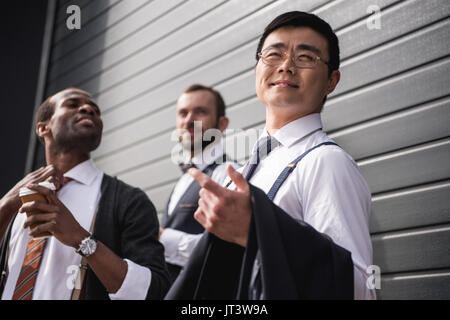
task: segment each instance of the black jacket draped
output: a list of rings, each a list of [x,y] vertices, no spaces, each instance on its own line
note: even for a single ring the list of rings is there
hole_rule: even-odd
[[[207,232],[203,235],[189,261],[164,299],[248,299],[248,290],[254,261],[258,248],[261,253],[261,274],[266,299],[354,299],[353,276],[353,265],[350,252],[335,244],[328,236],[318,232],[308,224],[294,219],[273,203],[262,190],[250,185],[252,201],[252,215],[249,235],[246,248],[224,241]]]

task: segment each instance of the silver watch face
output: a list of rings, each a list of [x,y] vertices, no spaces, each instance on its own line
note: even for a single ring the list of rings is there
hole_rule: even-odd
[[[80,251],[84,254],[82,255],[88,256],[94,253],[97,247],[97,245],[96,241],[90,238],[83,240],[81,245],[81,249]]]

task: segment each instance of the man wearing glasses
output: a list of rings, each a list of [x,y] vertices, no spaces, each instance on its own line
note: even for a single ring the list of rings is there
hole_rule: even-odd
[[[179,278],[170,291],[167,298],[302,299],[374,299],[376,294],[366,286],[367,277],[366,270],[372,262],[372,249],[368,226],[371,198],[370,191],[354,160],[323,132],[320,114],[327,95],[333,91],[340,80],[338,39],[328,24],[313,14],[301,12],[288,12],[277,17],[267,26],[258,44],[255,71],[257,96],[266,107],[266,124],[264,132],[256,143],[249,161],[240,173],[229,167],[227,171],[232,183],[225,189],[197,170],[191,168],[190,173],[201,185],[199,205],[194,217],[209,231],[200,241],[183,277]],[[193,278],[198,279],[194,287],[188,284]],[[227,270],[222,266],[226,260]]]

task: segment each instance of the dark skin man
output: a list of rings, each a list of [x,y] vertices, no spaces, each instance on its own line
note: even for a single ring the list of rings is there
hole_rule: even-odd
[[[77,165],[90,158],[90,152],[98,147],[101,139],[103,124],[99,107],[87,92],[77,89],[70,88],[60,92],[50,98],[54,106],[54,113],[50,119],[37,124],[36,131],[38,137],[44,141],[47,166],[28,175],[0,200],[0,233],[3,238],[7,226],[18,209],[19,213],[27,212],[36,210],[41,212],[27,218],[24,228],[37,224],[28,234],[33,237],[44,232],[49,232],[58,240],[65,245],[78,249],[80,242],[91,234],[77,222],[69,210],[57,197],[55,192],[37,185],[39,181],[49,180],[56,183],[57,189],[61,184],[63,174]],[[87,262],[109,293],[114,293],[119,290],[125,278],[127,271],[127,263],[99,241],[95,253],[87,257]],[[49,204],[33,201],[20,206],[20,200],[18,196],[18,191],[23,185],[42,194],[47,198]]]

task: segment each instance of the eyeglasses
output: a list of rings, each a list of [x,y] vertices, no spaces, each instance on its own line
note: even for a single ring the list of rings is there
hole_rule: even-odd
[[[301,51],[297,51],[294,55],[289,57],[294,64],[298,68],[315,68],[317,61],[320,61],[327,65],[332,70],[331,64],[312,52],[307,50],[303,50]],[[282,51],[277,48],[268,48],[258,53],[258,55],[266,65],[273,66],[278,66],[282,64],[285,60],[288,55],[287,52]]]

